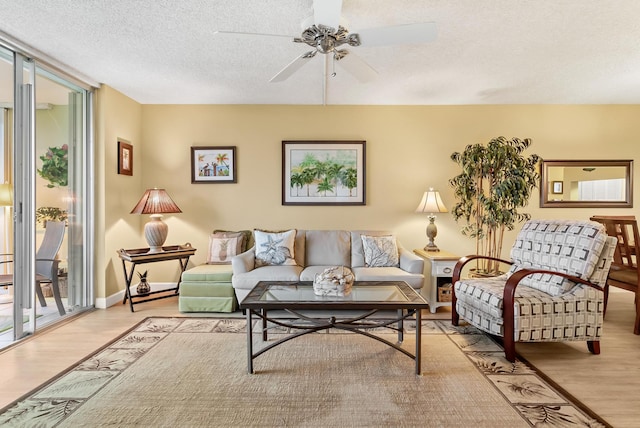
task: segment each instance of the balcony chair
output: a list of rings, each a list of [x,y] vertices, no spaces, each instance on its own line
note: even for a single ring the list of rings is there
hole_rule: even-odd
[[[36,293],[41,306],[46,308],[47,304],[41,286],[44,283],[50,283],[55,302],[60,315],[65,315],[66,311],[61,298],[58,282],[58,265],[59,261],[56,256],[62,244],[66,226],[65,222],[47,221],[43,240],[39,248],[36,253]],[[0,274],[0,286],[13,286],[13,274]],[[14,261],[9,259],[0,263],[10,263]]]
[[[480,330],[503,338],[506,360],[515,362],[515,342],[566,341],[587,341],[588,349],[595,354],[600,354],[599,341],[603,319],[603,292],[615,249],[615,238],[609,237],[601,224],[585,221],[548,220],[532,220],[525,223],[519,233],[511,250],[510,261],[477,255],[463,257],[457,263],[453,271],[452,324],[458,326],[461,317]],[[490,278],[461,278],[461,272],[466,264],[475,259],[491,259],[510,265],[509,271],[502,275]]]
[[[640,335],[640,298],[639,283],[640,273],[637,261],[637,257],[640,252],[640,238],[638,230],[637,222],[634,216],[594,216],[590,219],[603,224],[609,236],[617,237],[617,243],[612,264],[605,287],[604,294],[604,311],[606,311],[608,301],[609,287],[613,286],[627,290],[635,293],[635,304],[636,314],[634,328],[634,334]]]

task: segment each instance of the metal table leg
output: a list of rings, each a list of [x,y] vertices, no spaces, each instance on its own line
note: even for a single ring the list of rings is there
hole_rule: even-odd
[[[416,321],[416,337],[415,341],[416,345],[415,356],[416,371],[416,375],[421,375],[421,310],[417,309],[415,313]]]
[[[252,328],[252,310],[247,308],[246,313],[246,320],[247,326],[246,324],[247,336],[247,348],[248,352],[247,356],[248,360],[248,374],[254,374],[253,367],[253,351]]]

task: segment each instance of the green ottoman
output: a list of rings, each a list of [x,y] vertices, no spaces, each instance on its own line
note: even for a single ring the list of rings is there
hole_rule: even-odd
[[[234,312],[237,307],[236,297],[231,283],[232,271],[231,265],[226,264],[224,265],[202,265],[189,269],[182,273],[179,298],[179,308],[180,312]]]

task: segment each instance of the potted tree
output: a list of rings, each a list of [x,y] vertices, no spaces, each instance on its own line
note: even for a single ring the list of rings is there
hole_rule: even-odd
[[[540,157],[534,154],[526,156],[522,153],[531,145],[531,140],[515,138],[509,139],[501,136],[493,139],[486,144],[478,144],[468,145],[463,152],[454,152],[450,158],[461,167],[462,173],[449,180],[457,201],[452,211],[455,221],[462,219],[467,223],[462,230],[463,235],[476,239],[476,254],[497,258],[501,255],[504,234],[506,230],[512,230],[515,224],[530,219],[530,215],[519,211],[528,204],[529,199],[539,180],[538,165]],[[499,262],[483,260],[477,266],[477,273],[481,274],[496,275],[499,270]]]

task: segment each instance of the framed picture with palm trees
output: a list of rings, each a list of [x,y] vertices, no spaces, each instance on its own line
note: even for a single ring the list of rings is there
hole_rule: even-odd
[[[209,146],[207,147],[191,147],[191,183],[237,183],[236,160],[236,146]]]
[[[365,205],[365,141],[282,141],[282,205]]]

